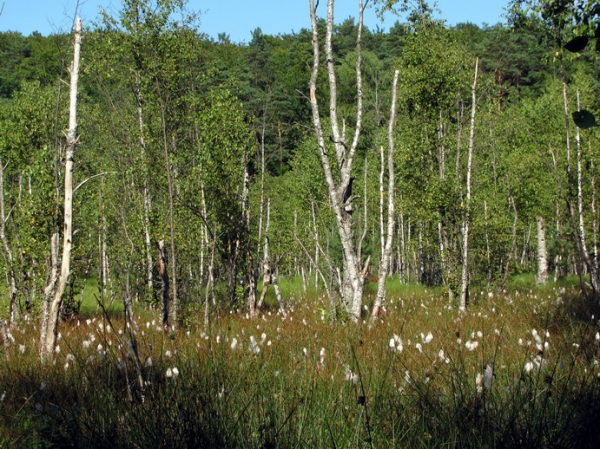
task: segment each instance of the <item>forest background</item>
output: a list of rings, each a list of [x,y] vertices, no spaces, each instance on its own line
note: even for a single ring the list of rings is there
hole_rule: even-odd
[[[118,16],[103,15],[97,23],[85,26],[80,79],[73,226],[73,264],[63,305],[64,317],[79,310],[81,292],[89,279],[97,280],[99,296],[120,297],[156,305],[164,300],[191,309],[220,305],[231,309],[256,308],[258,282],[264,276],[296,277],[306,290],[312,284],[326,288],[333,314],[353,311],[338,304],[343,291],[344,250],[336,224],[316,142],[308,90],[313,54],[311,30],[273,36],[254,30],[248,44],[232,43],[224,33],[215,40],[203,34],[196,14],[185,9],[185,2],[128,0]],[[354,241],[363,276],[375,282],[385,246],[386,184],[390,177],[381,156],[391,134],[395,142],[394,225],[389,274],[403,282],[445,287],[449,297],[467,301],[469,284],[500,291],[511,274],[536,271],[540,283],[572,274],[580,276],[582,289],[597,294],[597,205],[596,190],[598,134],[594,116],[600,110],[597,4],[548,1],[508,4],[507,23],[480,27],[466,22],[450,27],[432,17],[428,3],[394,5],[410,14],[387,31],[362,29],[360,55],[363,70],[360,96],[356,76],[358,23],[352,18],[335,25],[332,38],[338,82],[338,110],[347,134],[355,132],[359,95],[364,111],[350,184]],[[10,321],[37,308],[47,286],[52,235],[63,226],[62,180],[64,168],[68,91],[63,84],[72,56],[71,34],[0,33],[0,149],[2,266],[11,292]],[[394,70],[399,70],[397,117],[393,130],[389,125]],[[317,98],[329,98],[325,68],[320,68]],[[577,36],[587,44],[573,52],[564,48]],[[318,19],[319,34],[326,35],[326,19]],[[476,57],[479,65],[479,80],[473,85]],[[377,2],[382,11],[396,2]],[[571,113],[582,110],[577,123]]]

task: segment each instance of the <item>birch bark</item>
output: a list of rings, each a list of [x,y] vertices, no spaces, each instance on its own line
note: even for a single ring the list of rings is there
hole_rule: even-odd
[[[388,197],[387,208],[387,235],[383,236],[383,212],[381,220],[382,230],[382,251],[379,270],[379,274],[377,294],[373,307],[370,320],[371,325],[381,313],[386,294],[386,288],[385,284],[388,274],[390,266],[392,254],[392,245],[395,226],[395,181],[394,158],[394,150],[395,146],[394,133],[396,115],[397,89],[399,73],[397,69],[394,74],[392,92],[392,98],[388,131],[388,151],[387,156],[388,182],[387,193]],[[383,211],[384,198],[383,185],[383,177],[381,177],[381,186],[380,209]],[[382,149],[382,174],[383,172],[383,147]]]
[[[548,280],[548,264],[547,257],[546,236],[545,221],[543,217],[539,216],[536,218],[537,224],[537,266],[538,264],[536,283],[539,284],[546,284]]]
[[[357,59],[356,67],[357,107],[354,133],[351,144],[347,144],[344,132],[340,132],[337,104],[337,83],[332,41],[334,13],[334,0],[328,0],[325,42],[325,54],[329,86],[329,123],[331,130],[330,139],[333,143],[335,160],[333,168],[326,140],[317,98],[317,82],[320,64],[320,46],[317,22],[316,6],[314,0],[309,0],[312,33],[313,63],[310,81],[310,100],[314,127],[330,201],[335,217],[343,254],[343,266],[341,296],[342,302],[353,321],[358,323],[361,314],[364,284],[361,268],[362,264],[355,243],[355,227],[352,220],[351,205],[354,198],[351,192],[353,163],[362,127],[363,105],[361,40],[363,23],[363,1],[359,0],[359,15],[356,45]]]
[[[460,308],[462,312],[466,311],[468,300],[469,283],[468,262],[470,215],[471,190],[472,158],[474,143],[475,119],[477,94],[476,96],[479,63],[479,59],[476,57],[474,82],[472,88],[472,104],[469,141],[468,154],[466,184],[466,195],[464,207],[464,214],[462,234],[463,234],[462,268],[461,283]]]
[[[42,319],[42,328],[40,342],[40,355],[42,362],[47,362],[54,351],[58,330],[59,313],[66,287],[70,274],[71,253],[73,232],[72,228],[73,196],[73,175],[74,155],[78,144],[77,127],[77,96],[81,41],[81,32],[82,26],[81,19],[77,18],[75,31],[73,63],[70,69],[70,88],[69,127],[66,141],[64,187],[64,214],[63,245],[60,274],[57,279],[54,271],[58,264],[55,256],[53,254],[53,269],[45,293],[46,306],[44,310],[45,314]],[[52,237],[53,246],[58,247],[58,234]]]

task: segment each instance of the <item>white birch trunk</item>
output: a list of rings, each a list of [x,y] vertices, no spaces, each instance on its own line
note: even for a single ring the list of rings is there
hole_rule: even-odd
[[[356,72],[357,92],[357,109],[354,136],[351,144],[347,145],[344,134],[340,132],[337,105],[337,84],[332,42],[334,13],[334,0],[327,0],[327,19],[325,48],[329,86],[329,120],[337,167],[335,177],[325,139],[316,93],[320,59],[319,40],[315,0],[309,0],[312,32],[313,64],[310,82],[310,100],[315,131],[330,201],[335,217],[343,253],[343,269],[341,294],[343,303],[352,320],[358,322],[361,315],[364,281],[361,268],[362,264],[354,243],[355,231],[351,214],[351,205],[353,198],[350,191],[352,180],[351,176],[355,153],[361,133],[363,109],[361,40],[363,20],[363,1],[359,0],[359,16],[356,46],[357,56]]]
[[[548,262],[547,258],[546,235],[545,219],[539,215],[536,219],[537,225],[537,272],[536,283],[542,285],[547,283],[548,279]]]
[[[52,281],[52,275],[47,288],[52,287],[53,292],[46,297],[47,305],[45,312],[47,316],[42,319],[47,322],[42,328],[40,343],[40,355],[42,362],[47,362],[54,352],[58,329],[59,312],[70,273],[72,241],[73,232],[72,228],[73,184],[73,175],[74,155],[76,150],[78,138],[77,133],[77,96],[81,40],[81,19],[77,18],[76,23],[73,61],[70,71],[70,91],[69,124],[66,143],[64,186],[64,214],[63,247],[60,273],[56,285]]]
[[[464,208],[465,208],[462,233],[463,235],[462,267],[460,305],[459,307],[461,312],[465,312],[468,301],[469,284],[468,261],[469,239],[470,213],[471,191],[472,158],[474,143],[476,106],[477,94],[476,96],[479,63],[479,59],[476,58],[474,82],[472,88],[472,104],[469,141],[466,181],[466,194]]]
[[[583,258],[587,268],[594,295],[597,296],[600,292],[600,280],[598,274],[598,268],[595,262],[596,259],[590,255],[587,246],[585,224],[583,209],[582,164],[582,154],[581,135],[580,128],[576,127],[577,164],[577,209],[579,232],[579,244]],[[580,111],[580,98],[579,91],[577,91],[577,107]]]
[[[387,155],[388,183],[387,192],[388,196],[387,209],[387,234],[383,236],[383,205],[384,201],[383,180],[384,163],[383,162],[383,146],[381,150],[382,158],[382,167],[380,181],[380,203],[382,234],[382,251],[379,269],[379,274],[377,294],[373,307],[371,315],[370,322],[372,324],[382,312],[386,294],[386,282],[389,270],[392,254],[392,247],[395,224],[395,183],[394,154],[395,146],[394,133],[396,114],[397,88],[399,72],[397,69],[394,74],[392,92],[392,98],[388,131],[388,151]]]

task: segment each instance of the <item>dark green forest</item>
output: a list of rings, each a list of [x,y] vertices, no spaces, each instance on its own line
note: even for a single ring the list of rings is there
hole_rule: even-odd
[[[181,309],[174,319],[180,322],[193,310],[250,310],[260,306],[259,293],[279,278],[295,279],[305,290],[316,286],[327,294],[334,314],[343,315],[345,254],[322,167],[309,91],[314,56],[311,29],[273,36],[256,29],[247,45],[231,42],[226,33],[213,40],[204,34],[195,14],[171,0],[125,0],[118,16],[100,16],[96,23],[84,23],[78,101],[78,136],[74,173],[72,269],[62,307],[64,317],[77,313],[85,285],[97,284],[98,297],[160,306],[165,299]],[[351,180],[352,208],[347,216],[364,283],[377,282],[383,249],[388,175],[382,153],[393,137],[394,193],[393,241],[388,274],[401,282],[441,287],[457,305],[463,284],[462,265],[468,266],[467,288],[502,292],[510,276],[534,272],[540,284],[575,275],[584,293],[599,297],[598,242],[600,207],[595,188],[600,170],[600,137],[595,117],[600,117],[600,8],[596,2],[537,1],[508,3],[506,23],[481,26],[463,22],[453,27],[434,19],[426,2],[388,30],[360,28],[358,18],[334,24],[332,36],[333,64],[337,78],[337,114],[344,138],[350,143],[357,128],[357,108],[363,108]],[[63,228],[63,179],[73,38],[71,34],[43,35],[0,32],[0,225],[3,296],[10,297],[10,319],[37,312],[50,276],[51,236]],[[326,154],[337,146],[327,111],[331,93],[325,53],[321,53],[315,92],[322,112]],[[396,122],[389,128],[394,71],[398,71]],[[374,2],[382,13],[408,6],[407,2]],[[328,23],[322,18],[317,20],[317,35],[325,42]],[[361,85],[357,86],[357,61],[361,61]],[[474,86],[476,60],[479,72]]]

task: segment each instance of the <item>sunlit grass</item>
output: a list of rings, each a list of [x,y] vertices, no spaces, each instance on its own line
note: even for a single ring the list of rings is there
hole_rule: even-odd
[[[171,335],[162,332],[159,312],[139,308],[136,320],[139,369],[132,354],[130,331],[124,328],[121,313],[88,313],[63,325],[55,364],[44,368],[38,363],[36,323],[23,323],[11,330],[10,352],[4,355],[0,372],[1,446],[24,447],[51,445],[69,447],[437,447],[593,447],[599,440],[592,430],[600,414],[597,311],[571,287],[552,285],[544,288],[507,286],[507,292],[472,291],[469,311],[461,316],[442,290],[397,285],[391,288],[385,316],[372,328],[331,321],[327,310],[328,300],[322,291],[303,292],[301,281],[279,280],[289,314],[279,315],[273,298],[258,318],[226,311],[213,315],[207,330],[200,315]]]

